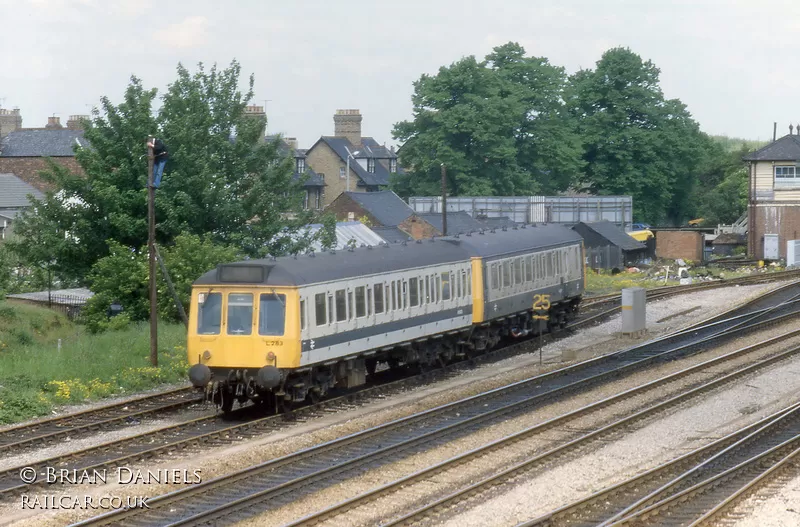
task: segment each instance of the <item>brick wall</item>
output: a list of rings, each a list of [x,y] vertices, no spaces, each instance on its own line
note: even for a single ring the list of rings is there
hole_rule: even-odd
[[[41,157],[0,157],[0,173],[11,173],[40,190],[45,191],[49,189],[49,184],[42,179],[39,174],[42,171],[50,169],[45,158]],[[64,166],[73,172],[81,174],[82,170],[74,157],[54,157],[49,159],[60,165]]]
[[[320,141],[311,149],[306,154],[306,164],[319,174],[324,174],[324,180],[325,184],[322,208],[327,207],[335,201],[346,189],[346,178],[340,176],[340,168],[346,167],[345,162],[326,144]],[[366,188],[356,186],[360,180],[351,167],[350,182],[350,191],[364,192]],[[356,162],[351,159],[351,164]]]
[[[701,233],[692,231],[659,231],[655,233],[656,241],[656,256],[660,258],[673,259],[681,258],[685,260],[701,261],[703,257],[703,237]]]
[[[786,206],[768,205],[754,207],[754,221],[751,227],[753,248],[750,249],[754,258],[764,258],[764,234],[779,234],[779,258],[786,258],[787,241],[800,239],[800,203]]]
[[[419,239],[428,239],[434,236],[441,236],[441,233],[432,225],[425,220],[415,215],[412,215],[401,223],[398,228],[416,240]]]
[[[355,222],[359,220],[359,218],[366,217],[370,223],[370,226],[377,227],[384,227],[371,214],[358,203],[353,200],[346,194],[340,194],[337,199],[326,208],[326,212],[332,212],[335,216],[337,221],[349,221],[349,213],[353,213]]]

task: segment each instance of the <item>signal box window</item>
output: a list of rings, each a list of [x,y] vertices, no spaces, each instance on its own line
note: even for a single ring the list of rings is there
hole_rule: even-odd
[[[198,298],[198,320],[197,333],[203,335],[220,335],[222,298],[221,293],[199,293]]]
[[[259,335],[267,335],[280,336],[284,334],[285,314],[286,296],[282,294],[270,294],[260,294],[259,315]],[[301,321],[303,318],[301,306]]]
[[[315,317],[317,326],[322,326],[327,324],[326,311],[326,297],[325,293],[319,293],[315,295]]]
[[[228,297],[227,328],[228,335],[250,335],[252,332],[253,318],[253,295],[249,293],[230,293]]]

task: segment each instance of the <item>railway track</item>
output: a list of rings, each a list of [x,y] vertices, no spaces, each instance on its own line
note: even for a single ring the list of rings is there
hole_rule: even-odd
[[[706,460],[635,502],[617,514],[604,521],[603,525],[613,526],[632,525],[664,525],[675,526],[706,524],[715,516],[722,516],[729,507],[742,497],[797,462],[800,451],[800,406],[796,405],[788,411]]]
[[[704,395],[713,390],[800,354],[800,346],[770,354],[753,364],[724,372],[715,370],[727,362],[746,357],[770,346],[800,335],[800,330],[795,330],[758,344],[746,347],[690,367],[530,427],[449,459],[288,524],[283,527],[295,527],[315,525],[346,513],[350,519],[358,516],[354,509],[374,508],[376,500],[387,498],[392,504],[404,501],[395,494],[415,495],[414,484],[425,485],[432,480],[441,481],[458,481],[458,477],[473,480],[442,498],[425,504],[389,521],[377,517],[359,518],[360,524],[380,523],[384,527],[406,525],[420,525],[445,519],[452,514],[452,510],[473,500],[481,500],[500,486],[536,469],[540,472],[561,461],[566,454],[593,447],[592,442],[608,439],[609,435],[623,433],[661,412]],[[642,409],[589,431],[583,431],[562,438],[545,452],[538,454],[516,444],[554,427],[568,427],[570,422],[590,412],[596,411],[656,389],[667,392],[644,405]],[[520,460],[503,470],[477,478],[463,477],[464,465],[483,457],[485,465],[492,465],[492,457],[512,448],[525,453]],[[585,514],[587,522],[577,522],[578,515],[585,512],[585,502],[561,514],[564,523],[550,523],[551,518],[531,523],[536,526],[555,525],[597,525],[603,521],[597,514]],[[711,379],[699,374],[703,379],[686,388],[673,388],[671,394],[669,385],[688,376],[703,373],[712,370]],[[707,453],[716,453],[746,434],[740,431],[728,438],[703,449]],[[600,504],[608,509],[611,499],[605,494]],[[642,490],[640,484],[631,486],[635,490]]]
[[[7,452],[19,453],[56,444],[66,439],[75,440],[102,431],[112,431],[156,415],[172,413],[203,401],[191,386],[154,394],[151,394],[120,403],[115,403],[62,416],[54,417],[33,423],[19,425],[0,431],[0,454]],[[800,275],[800,271],[787,271],[723,281],[685,286],[672,286],[653,290],[647,300],[652,300],[699,289],[729,285],[785,280]],[[604,319],[619,310],[617,306],[600,312],[583,315],[566,329],[576,330]],[[619,298],[619,293],[591,299],[589,306],[595,308]],[[204,426],[217,421],[209,418],[193,422]],[[498,349],[500,357],[510,354]],[[547,342],[552,341],[553,335],[546,335]],[[498,357],[496,352],[491,358]]]
[[[217,416],[204,416],[168,427],[52,457],[29,465],[40,471],[53,466],[81,469],[107,468],[134,461],[152,458],[174,450],[187,450],[224,444],[257,436],[286,426],[285,420],[278,415],[258,419],[246,418],[245,422],[228,422]],[[198,403],[199,399],[191,399],[191,387],[141,398],[141,404],[150,406],[141,410],[131,401],[12,429],[22,438],[11,444],[16,448],[40,446],[66,437],[75,438],[98,430],[122,426],[131,419],[155,413],[178,409],[182,403],[158,405],[152,403],[160,397],[187,397],[187,404]],[[522,341],[463,363],[450,365],[442,369],[363,390],[359,393],[351,393],[294,411],[292,418],[302,420],[349,408],[375,398],[446,378],[477,363],[499,360],[516,354],[530,345],[530,341]],[[792,284],[788,284],[705,322],[709,322],[746,309],[756,310],[770,303],[784,301],[795,294]],[[19,481],[18,472],[22,467],[14,467],[0,472],[0,498],[30,489]],[[578,319],[565,329],[573,330],[595,323],[599,319],[614,313],[615,308]],[[73,427],[68,424],[73,416],[86,422],[74,421]],[[548,333],[542,342],[549,342],[555,337]],[[56,430],[39,427],[48,422]],[[673,288],[669,294],[678,294],[681,290]]]
[[[202,399],[192,387],[183,387],[164,392],[150,394],[122,402],[110,404],[79,412],[50,418],[33,423],[14,426],[0,431],[0,455],[18,454],[24,450],[55,444],[67,438],[74,439],[94,433],[118,428],[147,417],[177,411],[202,402]]]
[[[792,302],[781,306],[742,315],[649,342],[632,348],[574,365],[385,424],[200,484],[148,500],[148,510],[125,510],[107,514],[77,525],[156,525],[173,524],[188,525],[203,524],[223,518],[228,522],[282,506],[320,488],[325,488],[349,474],[380,466],[469,434],[485,426],[523,414],[543,403],[596,386],[660,361],[676,359],[709,346],[787,319],[800,313],[798,304]],[[797,295],[797,288],[781,291],[788,299]],[[766,316],[768,320],[754,321]]]

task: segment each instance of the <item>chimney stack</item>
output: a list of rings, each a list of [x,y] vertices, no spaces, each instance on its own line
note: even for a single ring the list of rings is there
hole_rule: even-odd
[[[361,125],[362,117],[359,109],[337,109],[334,118],[334,136],[339,137],[343,137],[347,139],[354,145],[361,145]]]
[[[45,125],[45,129],[51,130],[58,129],[62,129],[63,127],[60,122],[60,117],[54,116],[50,116],[52,117],[48,117],[48,122],[46,126]]]
[[[789,135],[793,135],[793,132],[794,128],[792,124],[790,124],[789,127]]]
[[[20,110],[17,108],[10,110],[0,108],[0,138],[5,137],[9,133],[22,127],[22,118],[20,114]]]
[[[298,144],[297,138],[293,137],[286,137],[285,139],[284,137],[284,142],[291,148],[294,150],[297,150]]]
[[[89,121],[89,115],[70,115],[67,124],[67,129],[72,130],[84,130],[83,122],[84,120]]]

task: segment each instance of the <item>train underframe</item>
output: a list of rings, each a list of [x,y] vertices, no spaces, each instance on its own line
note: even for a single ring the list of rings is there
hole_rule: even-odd
[[[244,404],[249,400],[264,407],[267,412],[287,412],[296,404],[305,401],[315,402],[326,396],[333,387],[347,389],[366,384],[368,377],[374,375],[381,362],[390,369],[411,368],[423,371],[445,365],[454,361],[476,357],[489,351],[505,340],[536,336],[562,328],[577,315],[580,298],[574,298],[552,305],[546,315],[530,310],[476,324],[465,330],[439,334],[423,339],[402,343],[390,348],[369,351],[357,357],[328,364],[293,370],[284,370],[271,382],[263,382],[260,371],[222,368],[214,368],[212,381],[205,386],[207,398],[226,412],[230,412],[235,401]],[[275,383],[267,390],[263,386]]]

